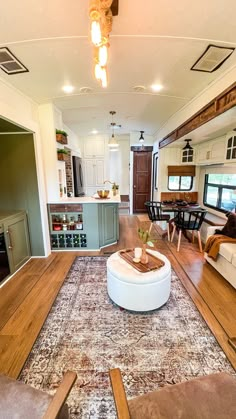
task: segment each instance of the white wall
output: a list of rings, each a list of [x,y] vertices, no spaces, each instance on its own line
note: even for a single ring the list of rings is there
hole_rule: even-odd
[[[157,199],[160,200],[160,196],[161,192],[172,192],[168,190],[168,166],[175,165],[180,165],[180,154],[181,150],[180,148],[170,147],[166,147],[159,150],[159,154],[158,177],[158,191],[156,195]],[[198,191],[199,181],[199,167],[196,167],[196,175],[194,178],[193,183],[193,187],[190,191]]]
[[[129,136],[123,137],[122,136],[122,140],[119,136],[119,146],[117,151],[109,151],[109,179],[116,182],[116,184],[119,184],[119,188],[120,194],[125,195],[129,195],[129,163],[130,141]]]
[[[57,107],[53,106],[53,115],[54,119],[55,129],[64,130],[68,135],[67,139],[69,143],[65,146],[67,147],[73,151],[71,155],[76,155],[79,157],[83,156],[82,155],[82,145],[81,140],[68,126],[64,124],[62,116],[62,113]],[[58,143],[58,147],[56,148],[63,148],[63,146]]]
[[[44,172],[45,182],[47,197],[47,201],[50,202],[57,201],[59,197],[58,179],[57,164],[57,152],[56,154],[57,145],[55,135],[54,106],[50,103],[46,103],[48,104],[40,105],[38,110],[39,116],[41,135],[43,155]]]

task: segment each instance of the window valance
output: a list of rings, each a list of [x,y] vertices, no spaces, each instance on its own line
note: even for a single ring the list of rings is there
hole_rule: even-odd
[[[188,165],[184,166],[178,165],[180,166],[168,166],[168,176],[195,176],[195,165]]]

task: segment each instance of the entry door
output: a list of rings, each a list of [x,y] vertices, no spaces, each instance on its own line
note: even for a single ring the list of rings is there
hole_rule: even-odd
[[[138,151],[134,153],[133,176],[133,213],[142,212],[146,212],[144,204],[145,202],[150,200],[151,186],[151,173],[152,151]]]

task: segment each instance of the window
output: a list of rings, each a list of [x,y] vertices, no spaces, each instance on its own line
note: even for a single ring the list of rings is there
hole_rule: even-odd
[[[193,176],[168,176],[168,188],[169,190],[178,191],[188,191],[192,189],[193,181]]]
[[[205,176],[204,199],[204,204],[209,207],[217,209],[219,211],[225,212],[234,210],[236,207],[236,174],[209,174]]]

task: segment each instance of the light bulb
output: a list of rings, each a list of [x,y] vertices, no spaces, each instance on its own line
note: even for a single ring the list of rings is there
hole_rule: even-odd
[[[99,64],[95,64],[95,77],[98,81],[99,80],[101,79],[101,74],[102,70],[100,65]]]
[[[107,45],[104,45],[99,47],[99,62],[100,66],[105,66],[107,64],[108,54],[108,50]]]
[[[105,88],[107,87],[107,74],[106,69],[107,68],[103,67],[101,69],[101,75],[100,80],[101,78],[102,87]]]
[[[97,46],[101,44],[102,37],[101,34],[101,29],[100,24],[99,22],[94,20],[91,24],[91,39],[93,44]]]
[[[64,87],[62,88],[65,93],[72,93],[74,89],[74,87],[70,85],[64,85],[66,86],[62,86]]]

